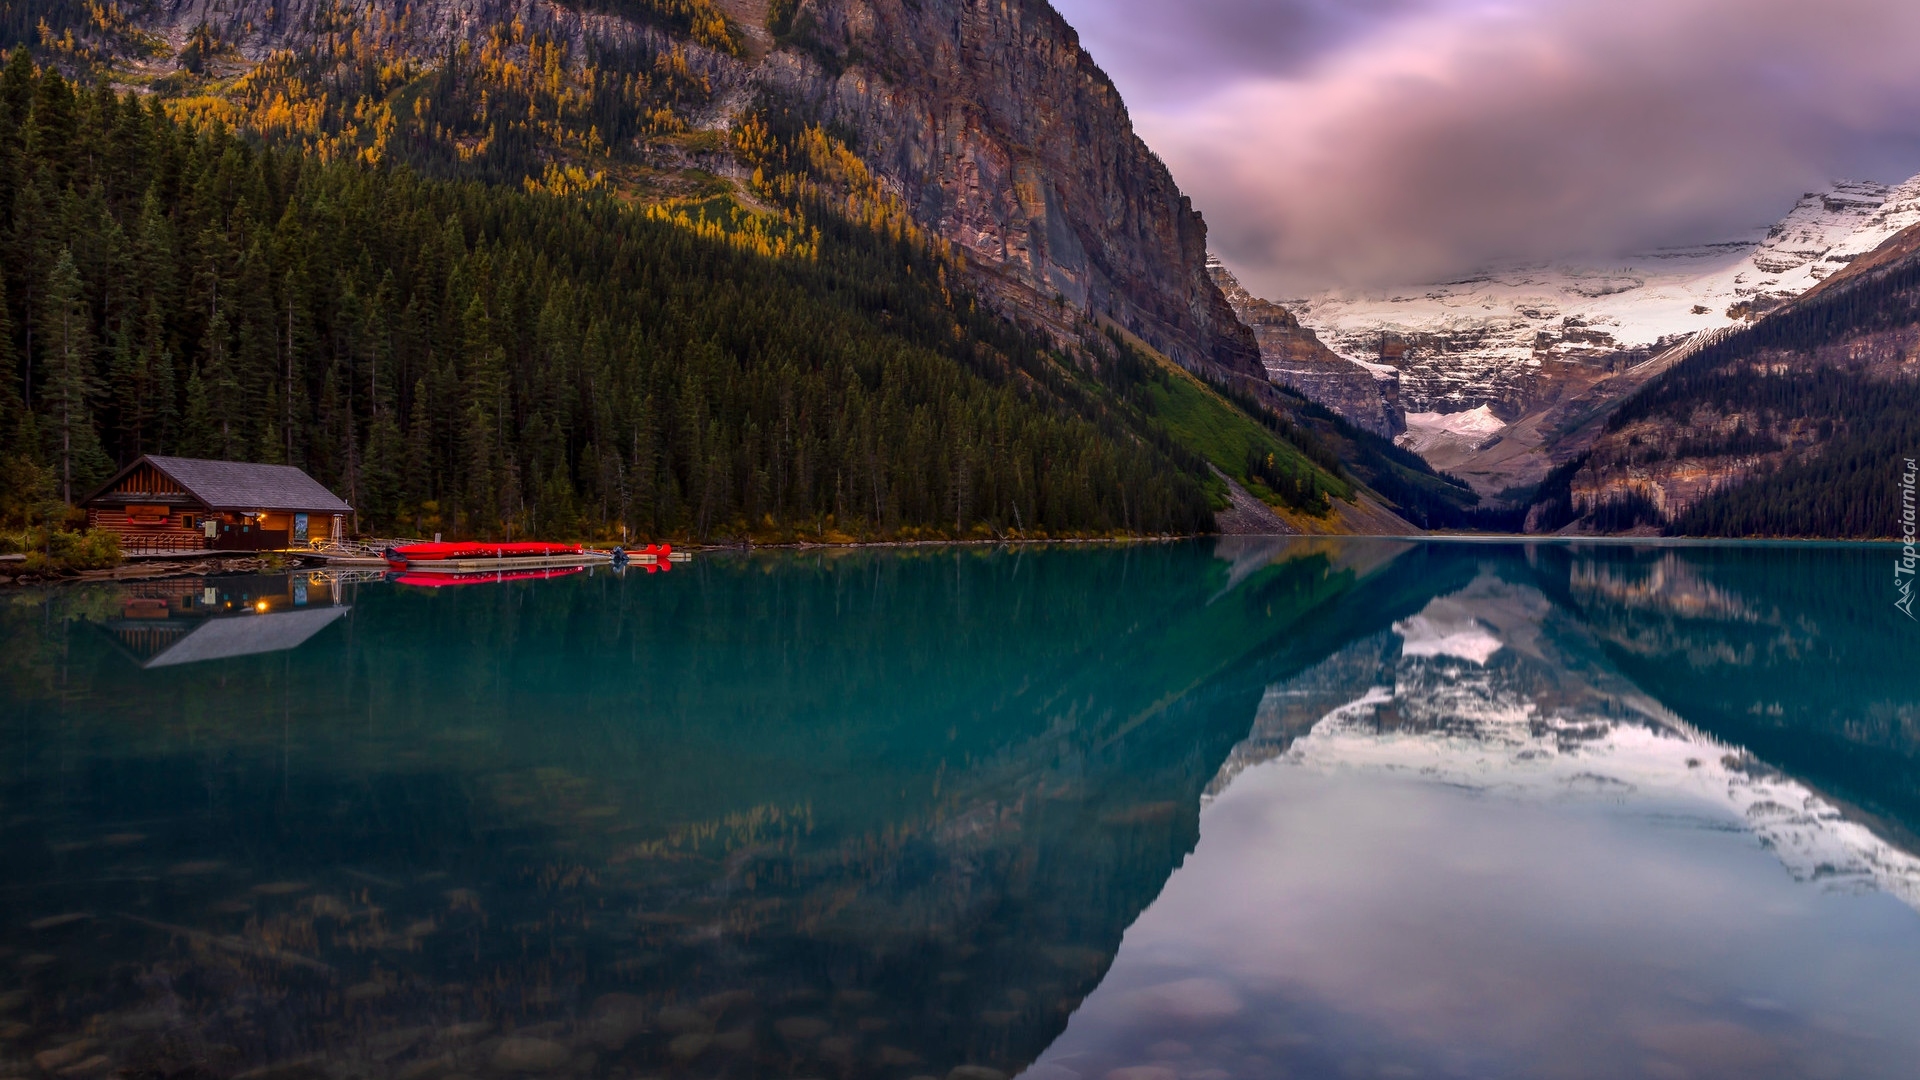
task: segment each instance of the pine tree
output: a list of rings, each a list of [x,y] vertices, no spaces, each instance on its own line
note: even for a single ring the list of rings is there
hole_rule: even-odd
[[[428,392],[424,378],[416,381],[413,391],[413,402],[407,428],[405,458],[402,469],[403,504],[411,514],[416,532],[422,527],[421,515],[424,504],[435,500],[433,479],[435,455],[432,435],[433,429],[428,407]]]
[[[390,411],[377,417],[372,423],[365,456],[364,477],[364,511],[380,521],[396,521],[401,507],[403,455],[405,443],[398,425]]]
[[[129,337],[125,327],[115,332],[109,354],[107,390],[116,424],[113,442],[119,451],[119,459],[123,464],[136,458],[143,452],[145,431],[152,395],[145,355]]]
[[[36,408],[37,388],[35,367],[40,352],[35,339],[46,274],[52,268],[49,258],[55,201],[42,178],[24,184],[16,191],[12,227],[7,242],[7,257],[0,273],[11,274],[26,317],[21,328],[24,344],[20,360],[23,369],[22,392],[25,405],[30,412]]]
[[[11,441],[24,418],[25,408],[21,385],[22,374],[16,358],[13,325],[4,278],[0,276],[0,450],[12,450]]]
[[[207,458],[218,457],[220,438],[205,383],[197,366],[189,374],[185,391],[186,408],[176,451],[184,456]]]
[[[494,420],[477,398],[468,406],[462,430],[463,470],[466,474],[465,505],[467,519],[477,527],[482,523],[497,520],[493,426]]]
[[[70,85],[56,70],[48,69],[39,78],[32,104],[29,122],[23,127],[27,152],[47,170],[56,190],[74,179],[78,120],[75,99]]]
[[[146,432],[156,453],[166,453],[179,429],[178,388],[173,354],[161,343],[157,315],[150,307],[145,323],[149,328],[141,347],[142,364],[148,375],[148,384],[151,388],[151,401],[148,408],[149,427]]]
[[[241,460],[245,441],[243,432],[236,429],[236,420],[245,416],[243,409],[243,389],[237,364],[232,352],[230,327],[226,310],[216,309],[208,322],[200,353],[204,359],[201,373],[210,420],[217,431],[216,456],[225,460]]]
[[[4,74],[0,76],[0,107],[4,107],[11,118],[16,129],[23,128],[26,124],[34,93],[36,78],[30,51],[24,43],[16,47],[10,56]]]
[[[96,360],[91,316],[70,251],[63,250],[47,280],[41,319],[41,340],[45,355],[46,380],[43,409],[49,421],[48,434],[55,442],[52,455],[58,463],[61,499],[71,506],[74,501],[77,483],[82,491],[111,472],[111,463],[101,449],[91,410],[98,383],[93,373]]]

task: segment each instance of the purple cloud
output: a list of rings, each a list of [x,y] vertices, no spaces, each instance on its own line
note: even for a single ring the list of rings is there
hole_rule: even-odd
[[[1799,194],[1844,175],[1898,181],[1920,169],[1920,5],[1908,0],[1508,0],[1281,0],[1207,0],[1177,5],[1151,0],[1055,0],[1127,96],[1137,126],[1209,218],[1214,246],[1256,290],[1282,297],[1334,283],[1410,283],[1445,278],[1497,260],[1609,254],[1726,236],[1778,218]]]
[[[1389,19],[1432,7],[1438,0],[1188,0],[1174,4],[1160,0],[1056,0],[1055,6],[1079,29],[1098,60],[1115,62],[1109,73],[1124,73],[1123,89],[1133,96],[1162,102],[1207,94],[1237,77],[1290,75],[1328,50],[1364,36]]]

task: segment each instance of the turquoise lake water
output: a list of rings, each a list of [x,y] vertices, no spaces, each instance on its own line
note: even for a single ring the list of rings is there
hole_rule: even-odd
[[[1223,1077],[1913,1077],[1920,1065],[1920,627],[1896,610],[1886,548],[1517,545],[1236,539],[1165,545],[710,555],[680,568],[431,589],[303,572],[0,593],[0,1077],[484,1080],[520,1076],[1212,1080]]]

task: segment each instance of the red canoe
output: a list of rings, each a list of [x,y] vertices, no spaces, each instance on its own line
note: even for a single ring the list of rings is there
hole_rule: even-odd
[[[508,559],[554,557],[582,554],[585,550],[579,545],[537,542],[500,543],[459,542],[455,543],[432,543],[409,545],[392,549],[389,554],[389,562],[425,562],[482,559]]]
[[[433,573],[481,570],[488,562],[502,569],[522,569],[541,568],[545,559],[568,564],[579,561],[609,560],[618,565],[624,557],[643,564],[654,564],[663,570],[674,555],[670,544],[651,544],[628,554],[617,548],[612,552],[587,549],[580,545],[543,542],[459,542],[412,544],[388,549],[385,557],[395,571],[423,571]]]

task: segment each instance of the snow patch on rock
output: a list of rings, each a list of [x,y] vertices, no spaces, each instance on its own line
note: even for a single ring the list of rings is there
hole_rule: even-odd
[[[1426,658],[1453,656],[1483,667],[1504,646],[1503,642],[1476,619],[1469,618],[1444,618],[1423,613],[1393,624],[1393,630],[1403,638],[1402,656]]]
[[[1486,404],[1472,409],[1453,413],[1426,412],[1406,414],[1407,430],[1395,440],[1401,446],[1423,455],[1441,448],[1479,449],[1491,443],[1507,426]]]

